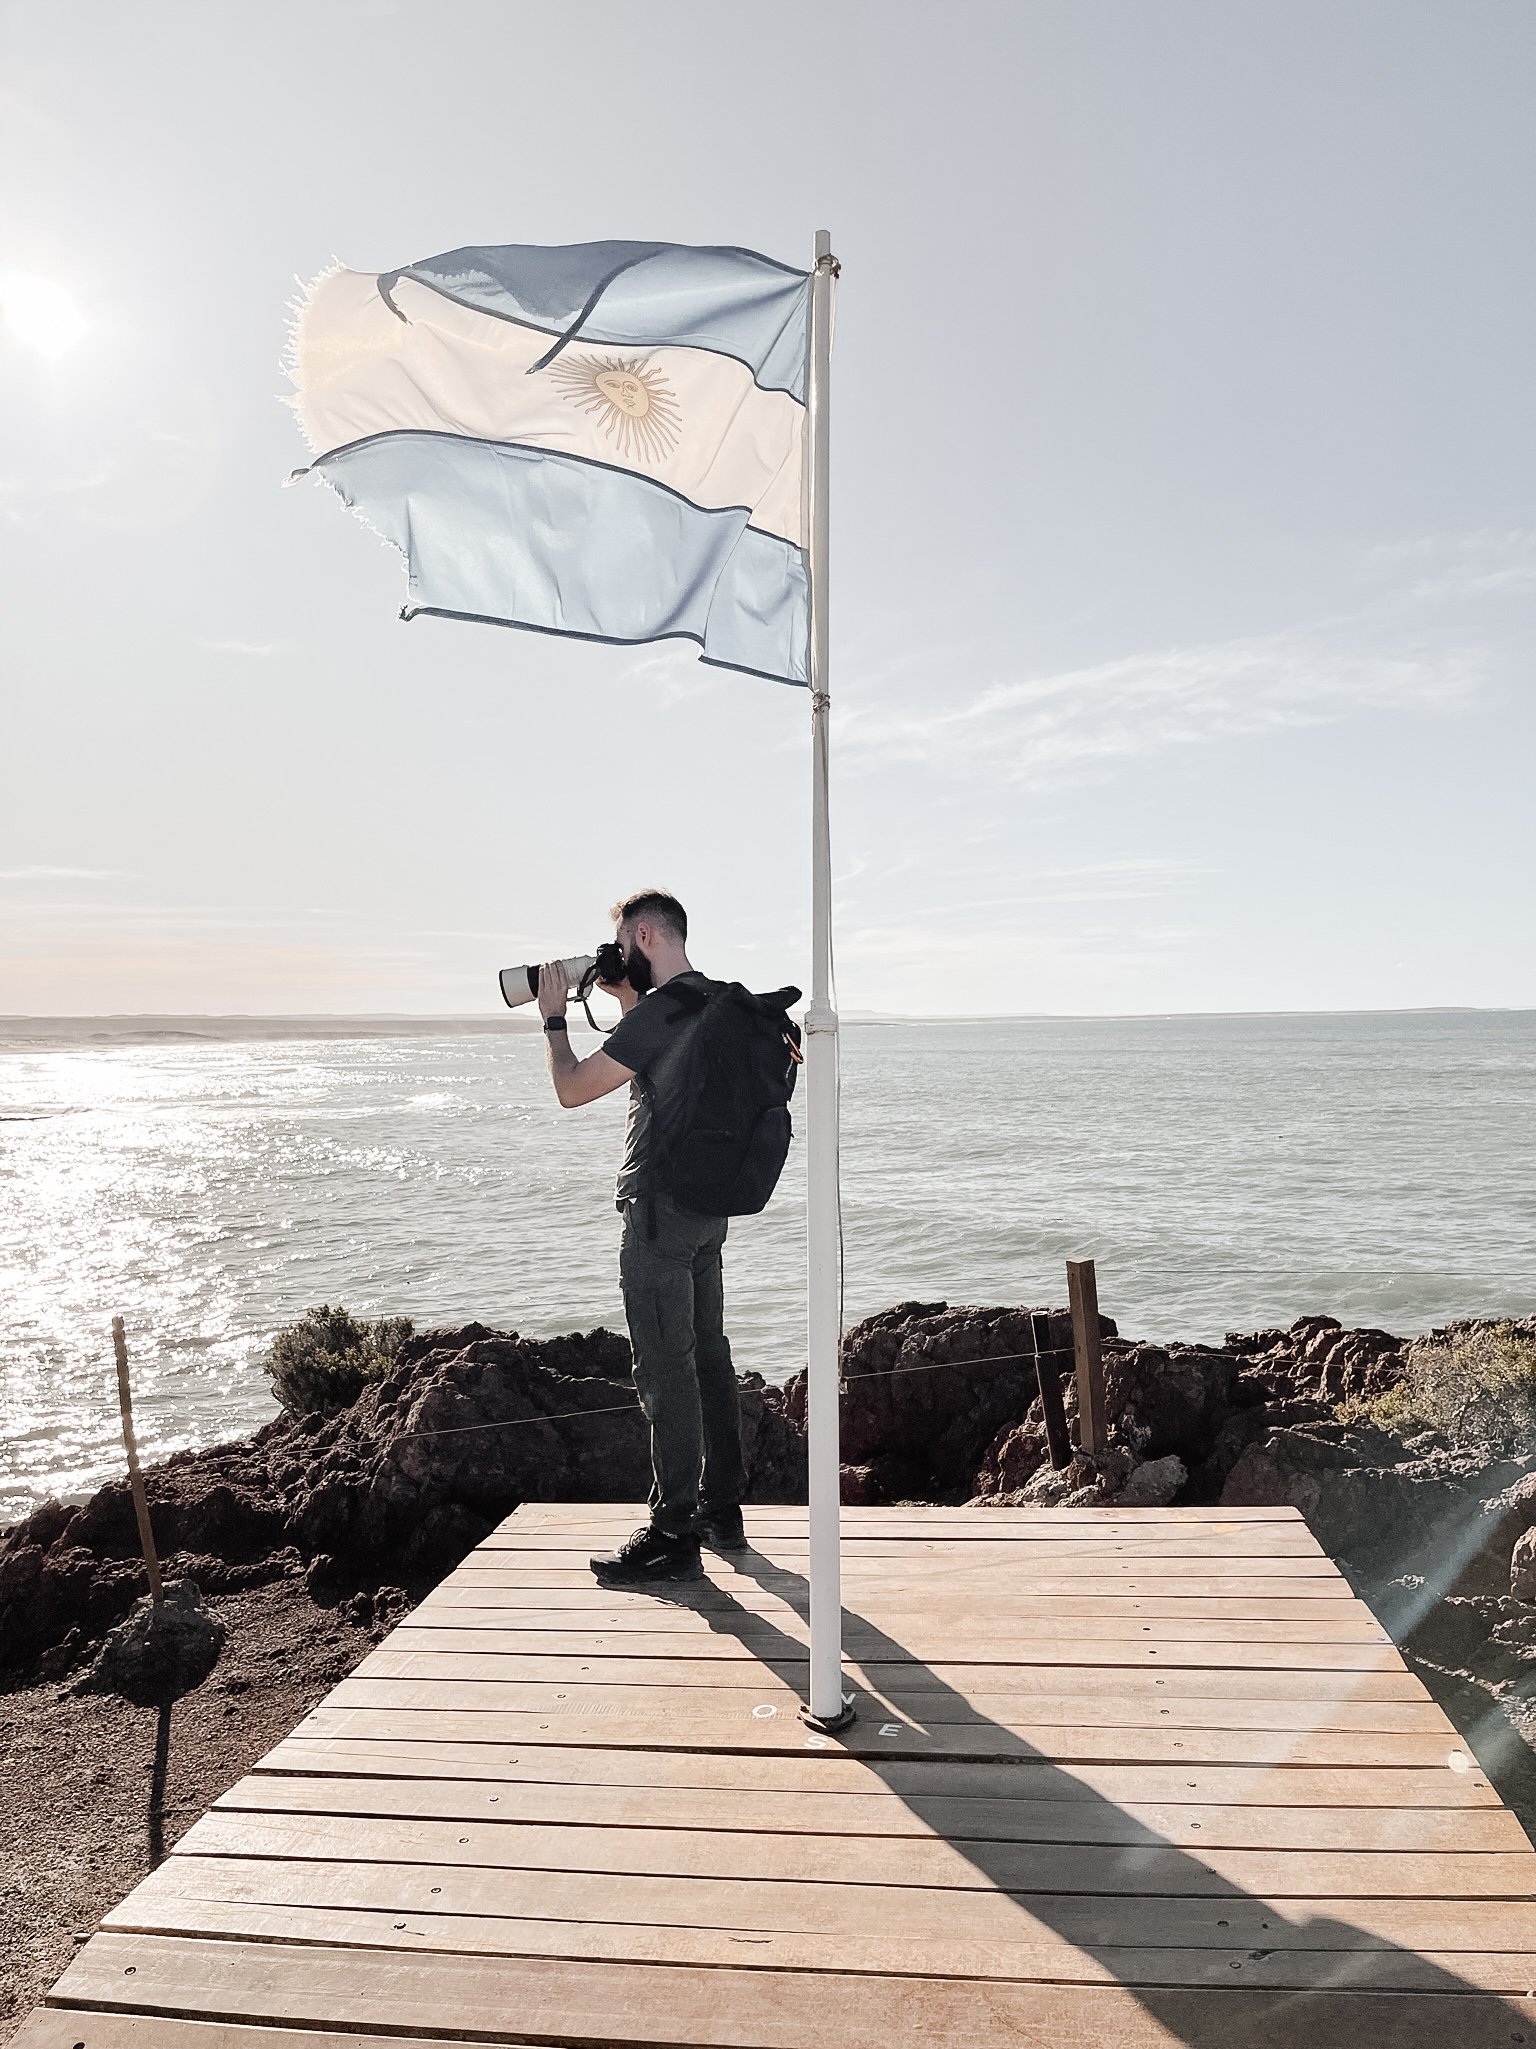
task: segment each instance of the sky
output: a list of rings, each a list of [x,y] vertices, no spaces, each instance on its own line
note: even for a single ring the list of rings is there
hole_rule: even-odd
[[[809,705],[804,692],[699,667],[689,646],[611,649],[429,618],[400,624],[404,565],[316,482],[281,488],[303,455],[280,366],[289,301],[327,263],[381,270],[463,244],[632,238],[747,245],[804,264],[823,225],[842,262],[832,389],[832,764],[839,999],[846,1010],[943,1015],[1535,1005],[1536,501],[1532,211],[1536,14],[1523,0],[977,0],[527,5],[521,0],[269,0],[257,10],[145,0],[0,8],[0,1013],[492,1011],[500,965],[594,946],[615,895],[656,883],[684,898],[699,966],[770,988],[808,974]]]

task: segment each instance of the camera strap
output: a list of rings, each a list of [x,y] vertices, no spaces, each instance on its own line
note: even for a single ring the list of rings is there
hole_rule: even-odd
[[[591,1013],[589,998],[597,979],[597,968],[595,963],[582,977],[574,992],[576,1000],[580,1003],[589,1026],[594,1032],[605,1035],[613,1030],[614,1026],[600,1026]]]

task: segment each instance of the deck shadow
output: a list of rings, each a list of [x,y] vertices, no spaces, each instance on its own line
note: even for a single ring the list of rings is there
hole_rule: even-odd
[[[156,1734],[146,1812],[147,1859],[149,1870],[158,1867],[165,1857],[165,1804],[174,1704],[164,1700],[158,1707]]]
[[[1283,2011],[1301,2041],[1308,2009],[1342,1992],[1401,2002],[1404,2024],[1411,2004],[1422,2000],[1423,2035],[1415,2028],[1394,2028],[1392,2038],[1402,2049],[1424,2049],[1459,2039],[1451,2012],[1430,2002],[1448,1994],[1477,2000],[1483,2020],[1507,2018],[1511,2045],[1536,2040],[1529,2016],[1506,1998],[1470,1983],[1430,1958],[1340,1920],[1315,1916],[1298,1923],[1280,1905],[1228,1881],[1183,1846],[1157,1833],[985,1714],[868,1618],[844,1608],[877,1645],[857,1661],[865,1666],[887,1660],[923,1678],[904,1688],[895,1671],[876,1697],[920,1727],[938,1702],[965,1709],[964,1724],[992,1732],[991,1761],[1027,1763],[1045,1777],[1045,1795],[1120,1814],[1135,1839],[1123,1847],[1130,1856],[1147,1852],[1171,1862],[1171,1882],[1154,1895],[1102,1896],[1021,1893],[1017,1881],[1018,1845],[955,1835],[944,1823],[944,1800],[910,1791],[889,1762],[861,1750],[859,1760],[931,1831],[967,1860],[994,1890],[1019,1902],[1021,1940],[1028,1940],[1028,1924],[1044,1925],[1095,1961],[1186,2049],[1233,2049],[1241,2028],[1253,2043],[1249,2002],[1257,1999]],[[1305,1989],[1151,1985],[1118,1976],[1122,1946],[1085,1940],[1059,1910],[1064,1898],[1155,1898],[1242,1903],[1293,1932],[1284,1949],[1338,1956],[1338,1970]],[[792,1691],[804,1693],[807,1649],[759,1611],[748,1611],[716,1580],[722,1604],[698,1608],[714,1631],[732,1636]],[[731,1554],[732,1567],[809,1621],[809,1581],[751,1551]],[[1413,1958],[1415,1980],[1409,1992],[1382,1988],[1359,1974],[1361,1954]],[[1249,2012],[1240,2018],[1216,1994],[1240,1993]],[[1257,1961],[1263,1952],[1233,1951]]]

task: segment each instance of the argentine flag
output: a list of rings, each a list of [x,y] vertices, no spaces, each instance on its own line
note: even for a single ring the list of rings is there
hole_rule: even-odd
[[[808,684],[808,592],[801,474],[807,367],[808,274],[747,250],[633,242],[461,248],[379,276],[334,268],[309,285],[296,312],[288,369],[315,473],[407,558],[407,618],[426,612],[626,645],[678,636],[696,641],[706,662],[794,684]]]

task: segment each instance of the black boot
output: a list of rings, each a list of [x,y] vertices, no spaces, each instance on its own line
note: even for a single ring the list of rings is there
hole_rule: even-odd
[[[713,1549],[726,1552],[740,1552],[749,1548],[741,1510],[737,1505],[701,1509],[696,1517],[695,1526],[699,1539]]]
[[[591,1570],[603,1583],[613,1585],[640,1584],[649,1582],[698,1580],[703,1574],[698,1537],[692,1534],[676,1535],[650,1525],[635,1531],[615,1553],[591,1557]]]

